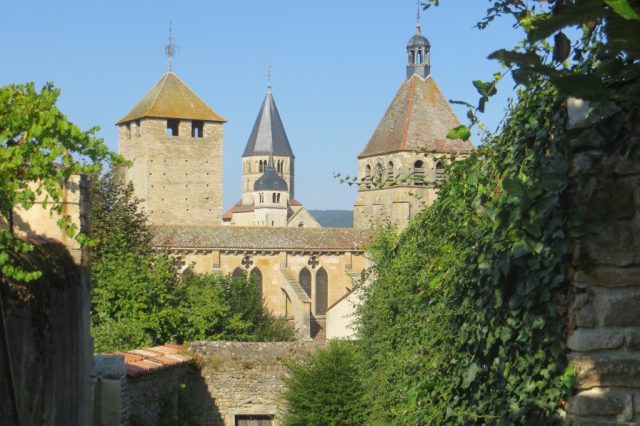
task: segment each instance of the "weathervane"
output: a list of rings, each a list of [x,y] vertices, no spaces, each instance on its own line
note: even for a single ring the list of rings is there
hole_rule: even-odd
[[[169,35],[169,39],[168,43],[165,47],[164,52],[165,50],[165,54],[168,58],[168,69],[170,73],[172,71],[173,59],[174,55],[175,57],[176,47],[174,43],[173,44],[172,31],[172,22],[170,21]]]
[[[416,30],[417,34],[420,34],[421,32],[420,13],[420,0],[417,0],[416,3],[417,7],[416,26]]]

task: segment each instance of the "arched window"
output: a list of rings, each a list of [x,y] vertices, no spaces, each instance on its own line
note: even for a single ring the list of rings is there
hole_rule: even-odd
[[[263,173],[266,165],[266,161],[260,160],[259,163],[259,172],[262,173]]]
[[[250,271],[251,272],[249,276],[250,280],[255,283],[256,286],[261,299],[264,297],[263,280],[263,276],[259,268],[257,267]]]
[[[370,188],[371,186],[371,167],[368,163],[365,167],[365,182],[366,188]]]
[[[276,202],[278,202],[279,204],[280,200],[280,195],[282,194],[278,193],[277,192],[276,198]]]
[[[261,193],[259,193],[259,202],[262,203],[264,202],[264,195],[261,191]]]
[[[413,172],[414,184],[416,186],[423,186],[424,184],[424,165],[423,161],[419,160],[417,160],[414,164],[414,174]]]
[[[245,278],[245,273],[242,268],[238,267],[236,268],[235,268],[232,274],[232,277],[235,278]]]
[[[272,193],[272,202],[275,203],[276,203],[277,194],[275,193],[276,192]]]
[[[375,178],[377,181],[381,181],[383,178],[383,167],[381,163],[376,163],[375,170]]]
[[[442,183],[444,176],[444,166],[443,164],[440,160],[436,162],[435,169],[435,180],[436,186],[438,186]]]
[[[301,286],[304,290],[307,295],[307,296],[311,298],[311,275],[310,271],[306,268],[304,268],[300,271],[299,275],[299,279],[298,279]]]
[[[394,166],[392,161],[389,161],[387,165],[387,178],[388,180],[392,180],[394,177]]]
[[[320,268],[316,273],[315,300],[315,309],[316,315],[325,315],[328,307],[328,274],[324,268]]]

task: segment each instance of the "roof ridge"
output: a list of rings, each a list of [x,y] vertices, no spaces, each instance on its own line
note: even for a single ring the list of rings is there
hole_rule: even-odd
[[[413,101],[415,89],[415,79],[411,78],[409,82],[410,83],[409,94],[409,98],[407,104],[407,115],[405,119],[405,122],[403,126],[403,132],[401,140],[401,147],[406,147],[406,142],[408,131],[409,125],[411,121],[412,114],[413,108]]]

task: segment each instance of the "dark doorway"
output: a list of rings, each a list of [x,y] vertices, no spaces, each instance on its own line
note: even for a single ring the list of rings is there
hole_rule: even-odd
[[[273,415],[235,415],[235,426],[273,426]]]

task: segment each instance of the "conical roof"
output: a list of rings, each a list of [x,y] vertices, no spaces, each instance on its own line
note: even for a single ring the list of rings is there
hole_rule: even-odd
[[[273,160],[273,156],[270,155],[268,164],[262,176],[257,179],[254,184],[254,191],[270,190],[273,191],[288,191],[288,185],[285,179],[280,176],[277,172],[274,166]]]
[[[459,122],[431,75],[424,79],[414,74],[412,77],[404,81],[392,101],[370,140],[358,158],[362,158],[402,151],[414,151],[419,148],[430,152],[447,153],[463,153],[473,151],[473,146],[470,141],[456,140],[450,140],[445,137],[449,130],[459,125]]]
[[[293,153],[277,108],[270,89],[269,89],[265,97],[243,154],[243,157],[262,155],[269,155],[294,157]]]
[[[193,120],[197,120],[219,122],[226,122],[225,118],[216,113],[187,86],[177,75],[172,72],[167,72],[156,84],[134,107],[128,114],[116,123],[117,125],[145,117],[167,118]]]

